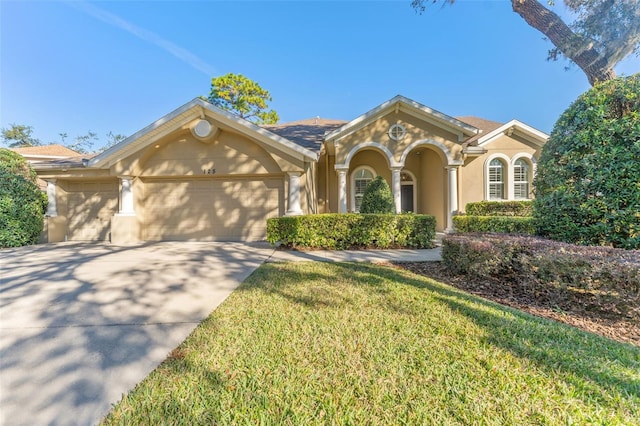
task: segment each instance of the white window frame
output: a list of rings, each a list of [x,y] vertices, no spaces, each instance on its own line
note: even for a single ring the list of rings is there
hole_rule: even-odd
[[[364,170],[368,171],[373,175],[372,180],[376,178],[378,173],[372,167],[365,165],[358,167],[354,169],[350,176],[350,211],[355,212],[359,212],[356,209],[355,193],[356,185],[355,183],[356,179],[356,175],[359,171]]]
[[[511,176],[509,169],[510,160],[505,154],[494,154],[487,159],[485,165],[485,200],[492,201],[503,201],[509,199],[510,192],[509,189],[509,180]],[[500,161],[502,168],[502,183],[503,189],[501,198],[491,198],[491,185],[494,183],[490,181],[490,175],[491,163],[495,160]]]
[[[485,192],[484,199],[488,201],[528,200],[533,199],[533,186],[532,186],[536,171],[536,159],[532,154],[526,153],[517,153],[511,158],[504,154],[500,153],[496,153],[491,155],[486,159],[484,169]],[[503,165],[503,170],[506,176],[503,176],[504,192],[504,198],[500,199],[490,199],[490,165],[495,158],[501,160]],[[515,198],[515,184],[523,182],[515,182],[515,175],[516,163],[519,159],[526,162],[529,168],[527,177],[528,191],[528,198]]]
[[[526,159],[522,157],[513,160],[513,173],[514,199],[519,200],[527,200],[531,198],[531,174],[532,164]],[[525,185],[526,190],[524,196],[518,194],[517,188],[521,185]],[[524,173],[518,171],[522,168],[524,168]],[[517,179],[522,176],[525,179]],[[518,165],[520,161],[522,165]]]

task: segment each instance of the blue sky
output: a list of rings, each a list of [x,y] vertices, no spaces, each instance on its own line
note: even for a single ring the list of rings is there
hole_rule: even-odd
[[[233,1],[112,1],[108,2],[0,1],[0,126],[7,127],[12,123],[34,126],[34,135],[46,144],[60,141],[58,134],[65,131],[71,139],[90,130],[98,134],[104,144],[107,131],[130,135],[197,96],[209,94],[211,77],[231,72],[247,75],[272,93],[272,107],[278,111],[283,122],[318,116],[350,120],[399,93],[451,116],[472,115],[503,122],[516,118],[548,133],[561,112],[590,86],[581,70],[575,66],[565,72],[566,62],[546,62],[546,52],[552,45],[513,12],[509,1],[458,0],[454,6],[432,6],[421,16],[410,7],[410,0],[384,1]],[[617,66],[617,73],[629,75],[640,71],[640,58],[632,56]]]

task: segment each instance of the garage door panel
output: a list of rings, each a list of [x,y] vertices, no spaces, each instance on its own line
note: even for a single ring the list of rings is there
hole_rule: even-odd
[[[117,212],[118,202],[118,186],[117,182],[84,182],[70,184],[67,189],[68,228],[67,239],[77,241],[109,240],[111,218]]]
[[[266,235],[266,218],[277,217],[280,210],[279,206],[282,190],[282,179],[266,179],[246,179],[224,180],[220,179],[171,181],[146,181],[144,190],[145,220],[143,235],[144,240],[224,240],[228,241],[241,240],[257,240],[264,239]]]

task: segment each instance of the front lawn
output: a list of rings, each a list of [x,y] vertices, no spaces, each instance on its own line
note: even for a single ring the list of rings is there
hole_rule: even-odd
[[[514,424],[635,424],[640,417],[640,348],[616,342],[566,326],[497,305],[408,271],[366,264],[309,263],[265,264],[249,277],[169,358],[120,402],[107,417],[104,424],[247,424],[351,424],[355,425],[426,424]]]

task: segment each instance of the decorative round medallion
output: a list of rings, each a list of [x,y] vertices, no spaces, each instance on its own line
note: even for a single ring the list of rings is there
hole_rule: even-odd
[[[405,127],[400,124],[393,124],[390,128],[388,132],[390,138],[394,140],[401,140],[406,135],[406,131]]]
[[[212,127],[210,123],[206,120],[200,118],[193,128],[193,132],[197,137],[204,138],[208,137],[211,133]]]

